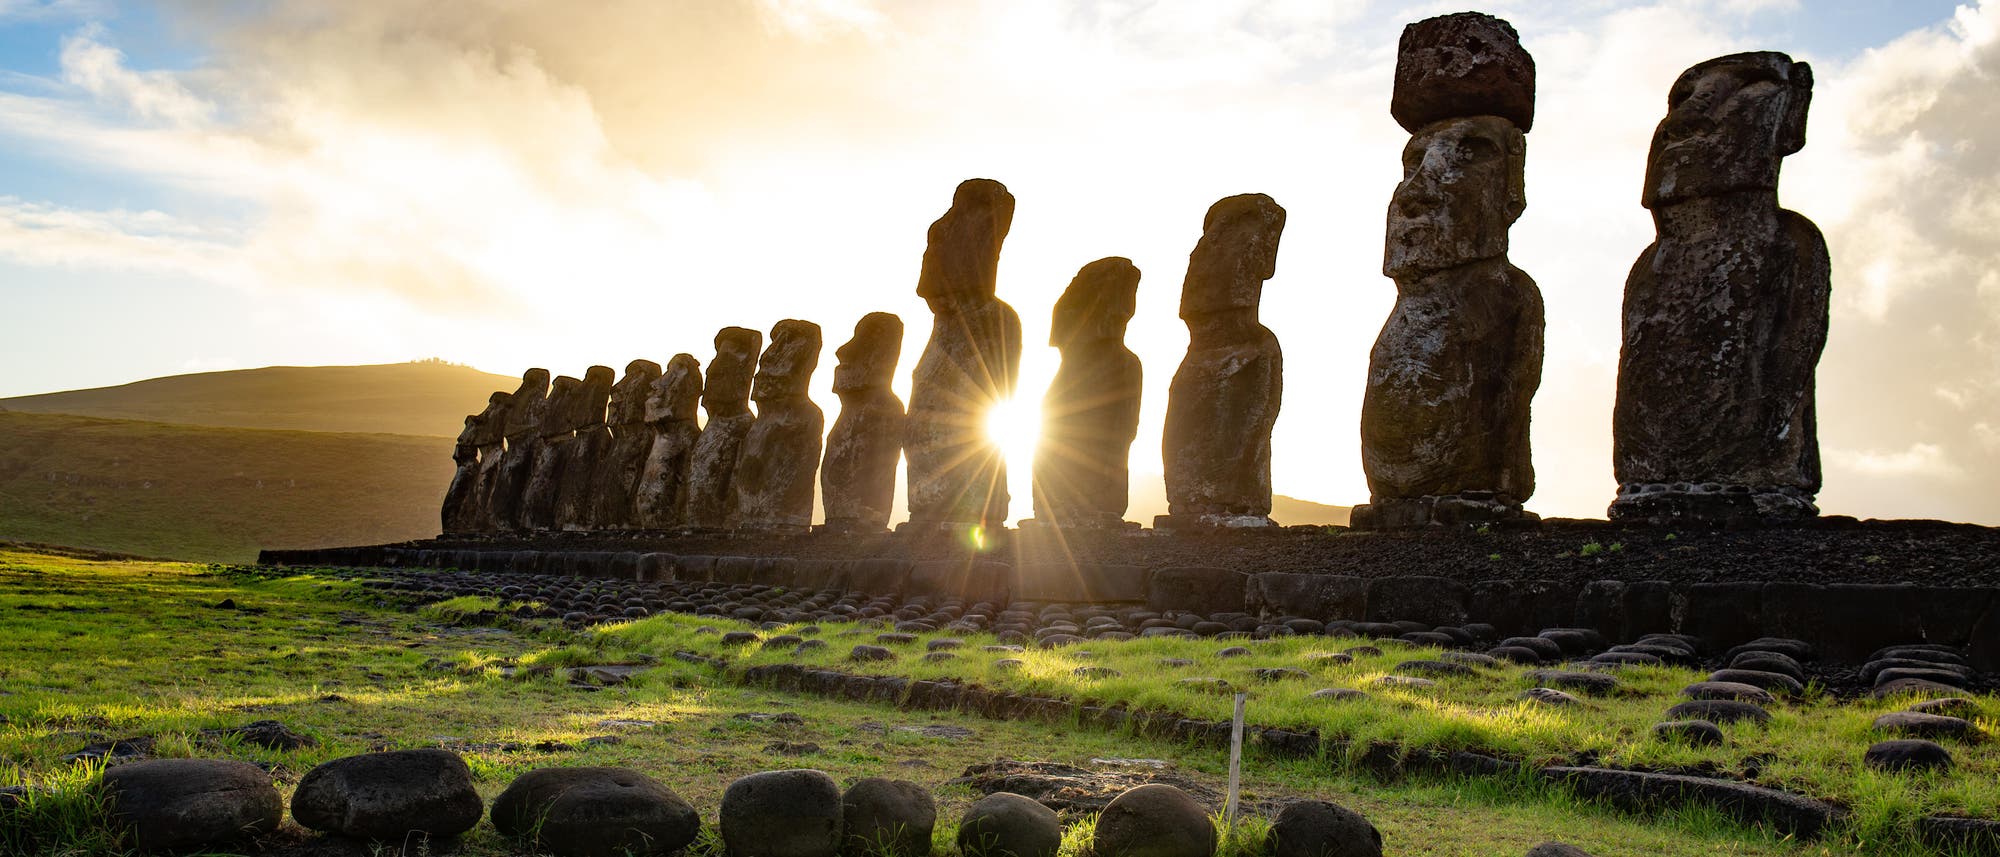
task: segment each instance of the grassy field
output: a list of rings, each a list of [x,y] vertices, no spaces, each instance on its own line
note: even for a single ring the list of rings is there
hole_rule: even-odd
[[[460,432],[464,415],[482,410],[491,391],[513,391],[519,380],[443,362],[406,363],[356,366],[274,367],[168,376],[116,386],[0,399],[0,410],[28,413],[53,413],[155,422],[242,428],[454,437]]]
[[[1054,724],[1000,722],[956,714],[910,712],[732,685],[713,670],[661,656],[677,646],[714,642],[691,617],[664,616],[581,633],[539,623],[467,624],[463,615],[491,605],[473,599],[409,611],[349,582],[309,576],[262,580],[214,567],[85,559],[0,550],[0,736],[0,785],[23,783],[51,789],[0,830],[0,854],[117,853],[88,798],[94,770],[59,758],[94,741],[149,736],[156,756],[236,757],[266,763],[286,792],[314,763],[375,748],[450,747],[466,756],[488,800],[519,773],[544,765],[625,765],[659,777],[689,799],[712,825],[722,789],[737,775],[780,767],[819,767],[844,782],[875,774],[909,779],[932,788],[943,800],[940,821],[954,819],[975,796],[967,787],[946,785],[967,766],[1004,757],[1090,766],[1093,758],[1154,758],[1219,791],[1226,755],[1218,750]],[[1875,842],[1850,833],[1822,843],[1793,843],[1698,810],[1641,819],[1583,804],[1536,783],[1445,779],[1381,783],[1316,760],[1278,761],[1253,755],[1246,766],[1246,800],[1252,805],[1295,795],[1332,799],[1363,812],[1383,831],[1388,853],[1428,855],[1520,854],[1545,839],[1567,840],[1599,855],[1923,853],[1905,844]],[[317,738],[319,746],[293,752],[268,751],[204,733],[267,718]],[[649,664],[632,682],[591,691],[573,687],[553,668],[605,662]],[[1059,677],[1073,656],[1031,653],[1019,681],[1079,691]],[[1097,663],[1138,667],[1161,654],[1148,644],[1101,645]],[[484,824],[467,837],[468,855],[509,854],[509,845]],[[1278,720],[1285,709],[1260,692],[1253,719]],[[751,712],[797,714],[797,724],[738,717]],[[1211,711],[1208,700],[1170,696],[1152,700]],[[305,834],[289,826],[264,845],[295,844]],[[1064,857],[1081,857],[1082,835],[1072,835]],[[1256,851],[1240,840],[1227,857],[1248,857]],[[802,753],[783,757],[768,749],[779,741]],[[1215,662],[1211,651],[1175,650]],[[1394,707],[1369,720],[1396,720]]]
[[[437,509],[452,472],[450,439],[393,435],[216,428],[57,415],[0,412],[0,539],[77,546],[141,555],[205,561],[252,561],[261,547],[301,547],[375,543],[433,536],[438,532]]]

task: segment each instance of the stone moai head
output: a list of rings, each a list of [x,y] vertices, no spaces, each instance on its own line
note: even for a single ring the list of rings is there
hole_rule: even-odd
[[[487,406],[480,414],[468,417],[467,425],[472,431],[471,441],[482,446],[500,443],[503,436],[506,419],[512,407],[513,395],[506,392],[495,392],[490,395]]]
[[[1525,134],[1509,120],[1491,115],[1442,120],[1427,126],[1410,139],[1403,153],[1404,177],[1396,188],[1389,207],[1384,273],[1392,278],[1444,269],[1506,255],[1509,243],[1509,229],[1525,208]]]
[[[523,373],[521,384],[511,397],[503,431],[507,436],[516,437],[532,434],[538,431],[550,392],[550,374],[547,369],[532,368]]]
[[[1225,198],[1212,205],[1205,216],[1202,236],[1192,252],[1183,287],[1179,313],[1183,320],[1210,313],[1245,309],[1254,310],[1260,304],[1262,283],[1275,274],[1275,262],[1287,212],[1265,194],[1244,194]]]
[[[674,355],[665,369],[652,384],[645,402],[645,420],[651,423],[674,421],[694,422],[697,418],[697,408],[703,393],[702,367],[692,355],[682,353]]]
[[[574,431],[576,427],[575,415],[581,410],[576,401],[583,395],[584,383],[581,379],[566,375],[556,377],[551,384],[546,407],[542,409],[541,432],[545,437]]]
[[[816,323],[786,318],[772,328],[770,343],[759,360],[752,397],[759,403],[806,398],[811,377],[817,366],[822,345],[821,329]]]
[[[627,425],[642,422],[646,419],[646,401],[654,384],[661,375],[661,367],[651,360],[637,359],[629,363],[622,378],[611,388],[609,422],[618,425]]]
[[[1050,345],[1059,349],[1078,343],[1104,341],[1121,342],[1136,308],[1136,290],[1142,273],[1128,258],[1108,257],[1090,263],[1081,268],[1055,305],[1052,316]]]
[[[578,426],[592,425],[605,422],[610,395],[616,379],[615,371],[607,366],[595,365],[588,368],[580,393],[573,401],[575,411],[572,417]]]
[[[716,354],[709,364],[700,402],[711,418],[748,413],[748,405],[759,352],[764,338],[759,331],[738,327],[727,327],[718,332],[714,341]]]
[[[837,363],[833,379],[833,392],[840,394],[889,387],[899,361],[904,333],[904,324],[898,316],[884,312],[872,312],[857,321],[852,338],[836,350]]]
[[[1428,125],[1449,118],[1491,115],[1506,119],[1524,132],[1531,130],[1534,110],[1536,73],[1534,61],[1519,42],[1518,34],[1507,21],[1482,13],[1468,12],[1434,17],[1407,25],[1400,38],[1390,113],[1405,130],[1415,134]]]
[[[950,209],[930,226],[916,293],[935,308],[990,299],[996,295],[998,259],[1014,213],[1015,199],[1000,182],[987,179],[968,179],[957,186]]]
[[[1654,133],[1642,203],[1646,208],[1735,191],[1776,189],[1783,157],[1803,149],[1813,80],[1810,66],[1777,52],[1753,52],[1725,56],[1700,63],[1683,72],[1670,90],[1668,112]]]

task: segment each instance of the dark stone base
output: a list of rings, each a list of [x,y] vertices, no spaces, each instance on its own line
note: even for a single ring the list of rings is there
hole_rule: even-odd
[[[1278,524],[1266,515],[1194,514],[1176,515],[1155,515],[1153,529],[1161,532],[1244,529],[1277,528]]]
[[[811,527],[811,533],[818,533],[848,535],[880,535],[892,532],[888,527],[872,527],[852,519],[831,520]]]
[[[1371,498],[1373,502],[1354,506],[1350,518],[1350,528],[1358,530],[1386,530],[1411,529],[1437,525],[1461,525],[1506,524],[1514,526],[1534,526],[1539,524],[1539,516],[1523,509],[1520,503],[1509,497],[1488,492],[1467,492],[1463,494],[1415,498]]]
[[[1016,523],[1019,529],[1046,532],[1080,531],[1087,532],[1122,531],[1137,532],[1144,528],[1140,523],[1126,520],[1113,516],[1106,515],[1082,520],[1068,519],[1059,522],[1037,518],[1024,519]]]
[[[1793,488],[1762,488],[1714,483],[1627,483],[1620,486],[1618,495],[1607,511],[1613,521],[1670,525],[1684,523],[1705,523],[1714,524],[1803,521],[1818,517],[1819,513],[1812,496]]]

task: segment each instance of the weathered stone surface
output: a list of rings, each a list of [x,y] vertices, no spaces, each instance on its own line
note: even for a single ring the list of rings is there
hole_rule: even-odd
[[[1127,463],[1139,420],[1143,371],[1140,360],[1122,341],[1135,308],[1140,271],[1128,258],[1110,257],[1084,265],[1071,282],[1053,309],[1050,345],[1059,349],[1063,358],[1042,402],[1042,426],[1033,469],[1034,506],[1038,522],[1061,526],[1103,526],[1120,524],[1128,504],[1129,477]]]
[[[1719,746],[1725,743],[1725,734],[1715,723],[1700,719],[1677,720],[1658,723],[1652,729],[1652,734],[1661,740],[1698,746]]]
[[[804,533],[811,527],[814,489],[821,452],[824,421],[821,409],[807,396],[812,374],[817,366],[823,339],[818,324],[787,318],[772,328],[770,343],[760,359],[753,392],[759,413],[744,439],[732,483],[735,499],[731,521],[734,527],[776,533]]]
[[[1359,813],[1331,802],[1320,800],[1303,800],[1286,805],[1275,818],[1266,836],[1266,849],[1275,857],[1382,857],[1382,841],[1379,831]]]
[[[610,389],[606,421],[612,440],[597,461],[588,500],[591,508],[587,518],[588,528],[620,530],[635,528],[638,524],[637,500],[649,457],[656,438],[656,431],[647,418],[647,408],[652,389],[662,375],[662,368],[653,361],[640,359],[629,362],[622,378]]]
[[[1099,815],[1092,834],[1092,853],[1098,857],[1211,857],[1217,848],[1216,831],[1206,809],[1179,788],[1163,783],[1151,783],[1127,790],[1111,801]]]
[[[131,762],[106,768],[103,775],[103,787],[113,822],[131,832],[133,846],[148,852],[195,849],[226,844],[276,830],[282,819],[283,803],[270,774],[244,761],[203,759],[158,759]]]
[[[934,314],[932,333],[914,371],[904,437],[910,517],[914,524],[952,523],[997,526],[1006,520],[1009,501],[1004,456],[985,430],[985,419],[995,403],[1014,395],[1022,346],[1021,323],[1013,308],[995,298],[999,254],[1011,224],[1016,201],[1002,184],[988,179],[970,179],[957,186],[950,209],[930,226],[917,291]]]
[[[565,415],[565,422],[574,426],[574,434],[556,447],[560,452],[559,475],[554,522],[555,527],[567,531],[590,530],[595,506],[593,495],[600,461],[610,452],[614,439],[606,423],[609,398],[617,376],[609,366],[593,366],[588,369],[580,391],[569,402],[570,411]]]
[[[1251,575],[1248,581],[1245,610],[1268,617],[1286,615],[1326,621],[1366,619],[1368,580],[1356,576],[1294,572],[1267,572]]]
[[[1586,796],[1605,800],[1625,810],[1642,812],[1694,803],[1707,804],[1746,824],[1769,824],[1779,831],[1808,839],[1816,838],[1846,814],[1833,804],[1784,792],[1736,782],[1678,775],[1582,767],[1552,767],[1541,770],[1545,778],[1558,781]]]
[[[488,516],[487,529],[498,531],[513,531],[527,528],[523,513],[523,496],[532,477],[533,464],[540,441],[540,423],[547,408],[551,384],[549,370],[535,368],[524,371],[522,384],[511,394],[501,422],[506,446],[487,485],[488,496],[484,505]]]
[[[1875,743],[1865,751],[1863,761],[1869,768],[1893,772],[1916,772],[1949,770],[1953,765],[1953,760],[1948,750],[1933,741],[1912,738],[1887,740]]]
[[[1535,490],[1529,443],[1530,404],[1541,380],[1544,322],[1541,294],[1533,279],[1507,261],[1509,229],[1525,208],[1525,132],[1532,119],[1534,66],[1507,22],[1474,12],[1429,19],[1405,28],[1392,113],[1414,134],[1403,152],[1404,177],[1390,203],[1383,271],[1396,282],[1398,299],[1372,350],[1361,424],[1363,469],[1370,483],[1371,502],[1355,509],[1351,522],[1359,528],[1383,529],[1523,517],[1522,504]]]
[[[1188,611],[1205,614],[1243,611],[1249,575],[1231,569],[1208,567],[1169,567],[1153,571],[1148,581],[1147,594],[1147,609],[1158,611]]]
[[[995,792],[975,802],[962,818],[957,837],[959,850],[968,857],[1053,857],[1061,844],[1062,827],[1054,811],[1027,797],[1007,792]]]
[[[856,781],[842,796],[844,853],[853,857],[876,855],[883,857],[924,857],[929,854],[936,820],[936,803],[929,790],[917,783],[869,776]]]
[[[647,529],[668,529],[681,526],[687,522],[690,494],[689,481],[693,456],[701,431],[696,413],[703,391],[702,368],[697,360],[689,354],[676,354],[650,388],[645,401],[645,420],[651,432],[651,441],[634,500],[634,525]]]
[[[730,326],[719,331],[714,340],[716,354],[708,366],[700,400],[708,417],[691,452],[687,485],[687,526],[715,530],[727,526],[736,497],[732,483],[744,439],[755,420],[748,406],[756,364],[763,340],[761,332]]]
[[[574,437],[582,411],[583,381],[573,376],[557,376],[551,384],[549,394],[537,412],[536,438],[531,447],[533,458],[529,466],[527,480],[520,497],[521,529],[537,531],[553,530],[556,525],[557,497],[561,489],[561,467],[567,457],[565,448]]]
[[[841,400],[841,409],[827,438],[820,479],[827,528],[843,532],[874,532],[886,529],[893,510],[895,473],[902,453],[905,415],[904,404],[891,387],[902,348],[904,325],[898,316],[883,311],[865,315],[855,326],[853,337],[836,351],[833,391]]]
[[[806,769],[759,772],[734,780],[725,791],[719,812],[720,832],[731,857],[833,857],[842,843],[842,793],[832,777],[821,771]]]
[[[1658,238],[1635,262],[1625,287],[1623,344],[1614,417],[1614,470],[1620,486],[1611,517],[1657,521],[1811,517],[1821,477],[1814,411],[1814,372],[1827,337],[1831,266],[1823,237],[1808,219],[1777,206],[1776,190],[1782,158],[1803,148],[1812,81],[1811,68],[1776,52],[1725,55],[1684,71],[1670,92],[1668,113],[1655,132],[1642,203],[1653,212]]]
[[[1499,116],[1525,131],[1532,130],[1536,77],[1534,60],[1520,44],[1518,34],[1507,21],[1482,13],[1467,12],[1434,17],[1405,26],[1400,40],[1390,114],[1412,135],[1431,123],[1450,118],[1483,115]]]
[[[480,820],[484,806],[472,784],[471,771],[457,755],[445,750],[427,749],[364,754],[333,760],[311,769],[300,781],[291,801],[294,820],[306,828],[374,841],[403,843],[415,837],[450,838],[471,829]]]
[[[1271,503],[1271,434],[1281,405],[1283,378],[1282,354],[1276,336],[1257,320],[1263,282],[1273,276],[1286,211],[1264,194],[1244,194],[1217,201],[1205,215],[1202,237],[1191,254],[1180,303],[1180,316],[1190,328],[1190,347],[1170,385],[1163,440],[1163,463],[1172,525],[1268,526]]]
[[[637,771],[613,767],[543,768],[518,776],[495,801],[490,812],[495,827],[505,836],[527,839],[530,847],[561,857],[621,857],[632,854],[670,854],[692,842],[700,830],[700,818],[693,807],[668,787]]]
[[[488,516],[484,506],[488,498],[481,489],[497,466],[504,449],[504,417],[512,397],[506,392],[496,392],[491,395],[487,406],[481,413],[467,416],[461,433],[455,441],[453,450],[454,474],[446,493],[441,512],[442,533],[453,534],[474,532],[484,528]]]

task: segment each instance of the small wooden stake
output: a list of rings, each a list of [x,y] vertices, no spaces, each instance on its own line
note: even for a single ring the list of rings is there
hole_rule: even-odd
[[[1241,758],[1244,727],[1246,694],[1237,692],[1234,696],[1234,706],[1231,731],[1225,815],[1225,825],[1233,831],[1236,824],[1238,812]]]

